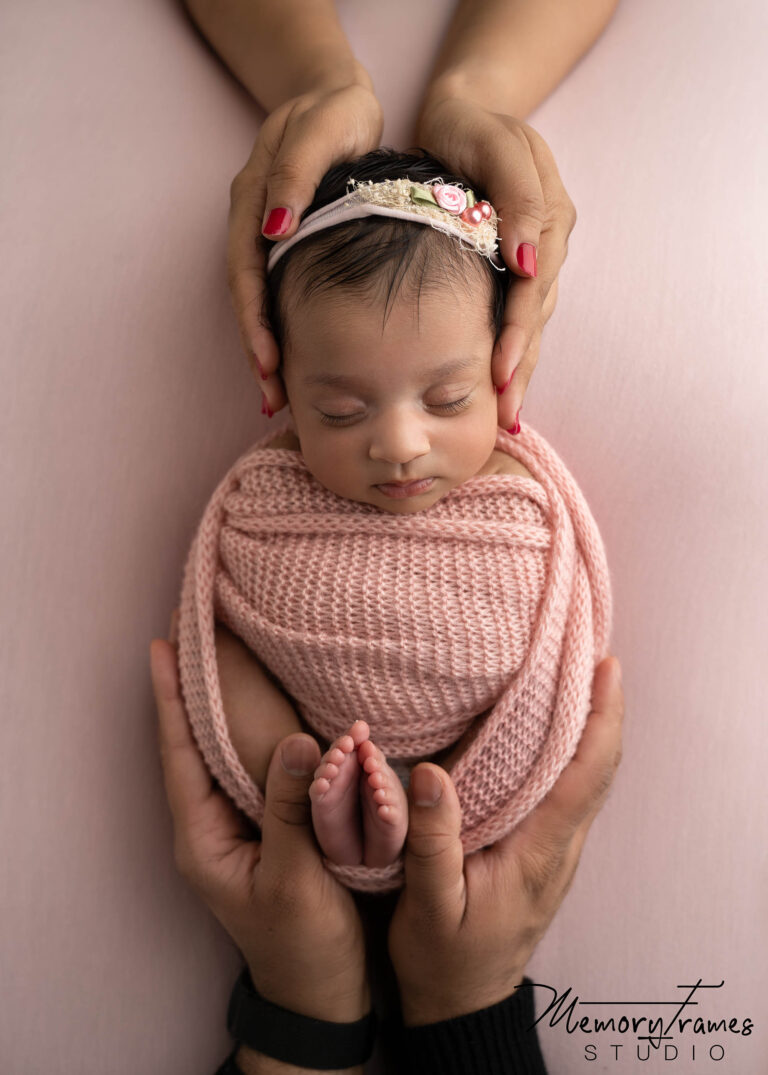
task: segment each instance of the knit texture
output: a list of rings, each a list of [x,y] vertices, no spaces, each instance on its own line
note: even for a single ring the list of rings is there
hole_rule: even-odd
[[[242,811],[260,825],[265,799],[238,759],[229,737],[219,686],[214,637],[215,619],[227,625],[278,678],[308,725],[329,742],[360,718],[369,722],[372,738],[389,758],[406,765],[451,745],[468,732],[469,745],[451,771],[462,807],[462,841],[467,854],[506,836],[546,794],[574,753],[588,715],[594,666],[607,655],[612,613],[609,574],[601,537],[583,496],[561,460],[544,438],[527,426],[514,438],[500,429],[495,446],[520,460],[535,477],[495,474],[471,478],[422,512],[402,516],[337,496],[315,480],[299,452],[265,447],[275,432],[260,440],[233,465],[208,502],[186,562],[180,603],[179,663],[182,691],[195,737],[211,772]],[[402,860],[387,868],[329,866],[349,888],[383,892],[403,884]]]

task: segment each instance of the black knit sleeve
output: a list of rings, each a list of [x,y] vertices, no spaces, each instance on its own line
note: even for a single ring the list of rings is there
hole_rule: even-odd
[[[406,1075],[547,1075],[534,1023],[535,1015],[531,979],[526,978],[512,995],[494,1006],[456,1018],[418,1027],[394,1027],[392,1044],[398,1053],[399,1069]]]

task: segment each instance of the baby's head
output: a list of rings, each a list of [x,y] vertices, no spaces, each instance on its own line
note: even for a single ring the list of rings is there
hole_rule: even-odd
[[[318,481],[338,495],[399,514],[422,511],[481,470],[492,454],[497,436],[497,402],[491,375],[491,355],[500,331],[509,274],[493,267],[488,258],[453,236],[423,224],[384,216],[367,216],[328,227],[293,244],[268,273],[268,314],[282,354],[281,372],[305,462]],[[304,217],[347,194],[349,179],[365,182],[406,178],[412,182],[470,185],[432,158],[380,149],[328,171]],[[424,479],[410,488],[401,484]]]

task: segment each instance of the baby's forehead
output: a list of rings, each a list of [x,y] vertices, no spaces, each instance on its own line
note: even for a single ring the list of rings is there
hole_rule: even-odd
[[[324,387],[344,387],[332,379],[353,375],[362,382],[382,381],[382,368],[392,367],[403,380],[426,377],[443,364],[456,369],[437,369],[434,381],[489,363],[494,340],[487,298],[445,284],[435,288],[423,288],[418,294],[401,287],[394,296],[342,288],[311,290],[302,296],[295,292],[285,309],[283,328],[283,358],[294,382],[323,379]]]
[[[401,360],[388,363],[372,353],[362,355],[353,363],[335,363],[324,356],[299,352],[291,360],[291,382],[309,391],[317,390],[363,392],[375,392],[382,388],[391,389],[393,385],[407,386],[424,390],[442,385],[468,383],[490,367],[490,354],[486,351],[479,351],[473,354],[442,361],[427,360],[421,361],[409,355],[397,356]]]

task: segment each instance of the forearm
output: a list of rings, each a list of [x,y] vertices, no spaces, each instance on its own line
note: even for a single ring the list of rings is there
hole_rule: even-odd
[[[547,97],[596,41],[614,14],[619,0],[461,0],[432,74],[423,106],[447,96],[466,97],[491,110],[523,119]]]
[[[183,0],[185,7],[201,33],[233,74],[266,110],[271,111],[287,100],[321,86],[330,89],[358,83],[373,88],[367,72],[356,60],[338,20],[333,0]]]
[[[317,1075],[312,1069],[301,1068],[272,1059],[254,1051],[246,1046],[241,1046],[236,1057],[237,1065],[244,1075]],[[326,1075],[363,1075],[363,1066],[343,1070],[344,1072],[326,1072]]]

